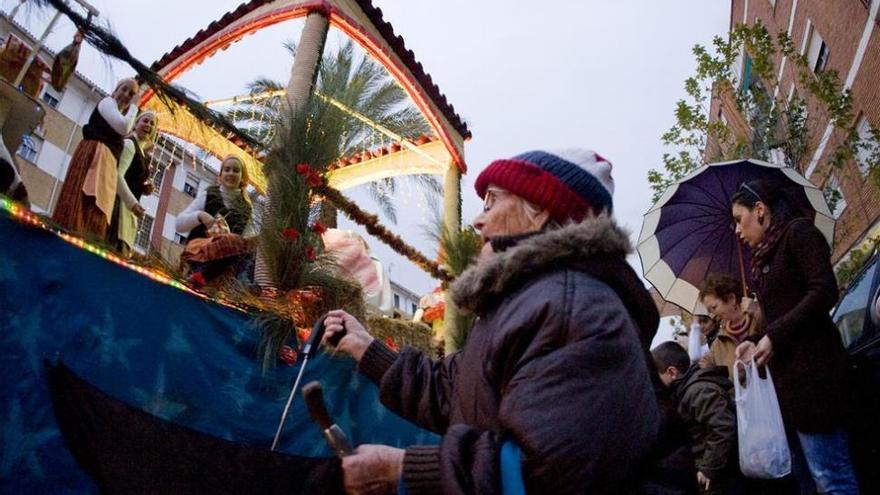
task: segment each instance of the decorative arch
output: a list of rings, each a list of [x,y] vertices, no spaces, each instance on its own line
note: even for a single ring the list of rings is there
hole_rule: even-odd
[[[463,174],[466,170],[462,143],[471,136],[470,131],[416,60],[411,50],[405,50],[402,37],[395,36],[390,25],[382,19],[381,10],[372,6],[369,0],[278,0],[270,2],[251,0],[211,24],[161,58],[152,66],[168,81],[172,81],[191,68],[246,36],[278,23],[302,17],[313,11],[322,11],[332,25],[344,32],[387,69],[392,76],[404,89],[425,117],[442,142],[451,162],[455,164]],[[154,94],[148,92],[140,103],[147,104]]]

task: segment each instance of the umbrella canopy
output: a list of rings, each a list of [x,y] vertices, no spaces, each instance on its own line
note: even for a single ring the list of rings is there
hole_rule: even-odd
[[[749,284],[749,250],[736,236],[731,211],[731,199],[742,183],[761,179],[784,189],[794,208],[803,216],[811,218],[830,244],[833,239],[834,219],[820,190],[792,168],[750,159],[704,165],[670,187],[645,215],[638,245],[644,276],[654,285],[661,297],[693,314],[707,314],[698,296],[699,288],[710,273],[726,273]]]

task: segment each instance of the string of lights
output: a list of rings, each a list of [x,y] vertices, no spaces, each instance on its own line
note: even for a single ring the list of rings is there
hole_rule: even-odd
[[[253,309],[223,297],[215,297],[204,293],[161,271],[134,263],[121,257],[114,252],[105,248],[94,245],[49,223],[42,217],[34,213],[22,205],[8,198],[0,196],[0,210],[6,212],[14,219],[24,224],[50,232],[70,244],[124,268],[131,270],[156,282],[191,294],[202,299],[211,301],[230,308],[245,312],[249,312]]]

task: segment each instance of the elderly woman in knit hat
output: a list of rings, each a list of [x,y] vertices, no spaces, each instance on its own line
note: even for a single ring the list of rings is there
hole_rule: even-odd
[[[631,249],[628,235],[611,220],[613,183],[610,163],[592,150],[570,150],[556,153],[537,151],[493,162],[478,177],[475,187],[485,206],[474,222],[485,243],[480,260],[449,286],[457,307],[480,316],[461,350],[437,362],[411,347],[396,353],[371,336],[361,323],[342,311],[333,311],[326,320],[326,340],[345,330],[337,349],[353,356],[359,363],[359,370],[379,386],[382,403],[404,417],[443,436],[439,445],[399,448],[361,444],[356,453],[343,459],[344,483],[349,493],[501,493],[520,486],[530,493],[628,493],[638,491],[647,460],[658,436],[660,415],[646,353],[658,323],[658,313],[649,295],[624,258]]]

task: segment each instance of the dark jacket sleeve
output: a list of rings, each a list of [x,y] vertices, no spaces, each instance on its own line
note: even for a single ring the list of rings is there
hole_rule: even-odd
[[[530,304],[535,307],[526,318],[515,318],[530,323],[512,332],[500,327],[492,330],[504,335],[487,364],[503,380],[497,430],[483,430],[460,424],[450,426],[439,447],[408,449],[404,463],[404,479],[409,493],[500,494],[500,447],[504,440],[514,441],[522,450],[521,466],[528,493],[578,494],[587,493],[627,493],[629,486],[639,482],[633,473],[639,470],[655,441],[659,424],[659,413],[644,356],[633,323],[620,300],[607,286],[578,273],[582,280],[577,284],[566,283],[558,298],[547,294],[547,287],[534,287],[535,292],[524,294],[524,300],[546,300],[544,304]]]
[[[791,253],[780,253],[793,263],[792,269],[798,270],[804,280],[806,292],[804,296],[794,307],[767,327],[767,334],[775,346],[788,347],[794,339],[803,334],[802,330],[828,314],[838,299],[837,283],[830,261],[830,249],[821,232],[810,223],[805,221],[795,221],[790,227],[786,244]]]
[[[690,415],[702,426],[705,433],[702,455],[696,461],[697,470],[702,472],[711,479],[716,479],[727,465],[737,440],[736,418],[726,391],[714,384],[705,381],[699,382],[688,388],[683,401],[687,405]]]
[[[380,400],[385,406],[421,427],[442,434],[448,426],[449,399],[452,385],[457,368],[458,353],[454,353],[442,360],[435,361],[413,348],[405,347],[400,354],[395,353],[378,340],[374,340],[365,353],[359,364],[359,370],[377,384],[380,389]]]

